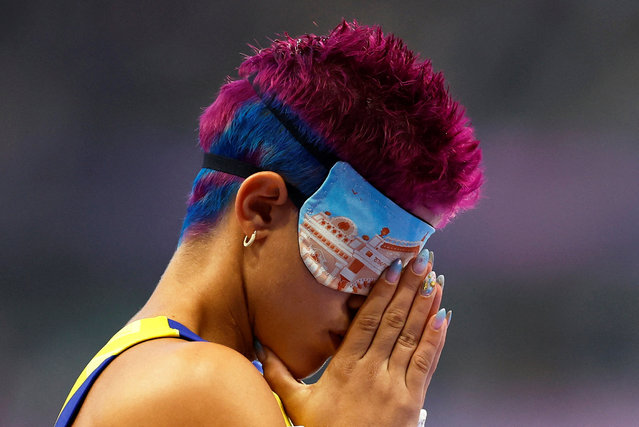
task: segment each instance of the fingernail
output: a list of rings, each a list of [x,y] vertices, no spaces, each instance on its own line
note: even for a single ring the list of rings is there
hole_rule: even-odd
[[[418,255],[413,263],[412,267],[415,274],[420,275],[427,269],[428,260],[429,254],[429,249],[423,248]]]
[[[436,279],[436,273],[433,271],[431,271],[426,277],[426,284],[429,286],[434,288],[435,287]]]
[[[436,280],[440,285],[442,289],[443,290],[445,282],[445,279],[444,275],[439,275]]]
[[[443,308],[439,310],[435,316],[435,318],[432,325],[433,329],[438,330],[440,329],[443,324],[443,323],[446,318],[446,310]]]
[[[430,285],[427,280],[424,280],[422,287],[420,290],[421,295],[425,296],[426,297],[430,296],[434,288],[431,283]]]
[[[398,282],[402,271],[402,263],[401,259],[396,259],[390,266],[386,273],[386,279],[388,282],[393,284]]]
[[[431,264],[431,269],[433,265],[434,267],[434,252],[431,250],[429,253],[429,261]]]
[[[265,356],[264,350],[263,347],[257,338],[254,338],[253,342],[254,350],[256,354],[256,355],[260,361],[264,360]]]
[[[452,316],[452,310],[449,310],[447,313],[446,318],[447,324],[449,327],[451,322]]]
[[[432,270],[426,277],[424,281],[422,286],[421,293],[424,296],[429,296],[435,288],[434,286],[435,282],[435,274]]]

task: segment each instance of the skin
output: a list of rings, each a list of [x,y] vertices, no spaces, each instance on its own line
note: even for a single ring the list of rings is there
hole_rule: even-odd
[[[447,323],[437,330],[432,327],[433,315],[440,307],[441,287],[426,298],[417,291],[432,266],[417,275],[409,262],[397,283],[390,283],[384,272],[367,298],[330,289],[316,282],[299,257],[297,238],[297,210],[289,200],[284,180],[274,172],[260,172],[245,179],[232,203],[211,233],[187,240],[178,248],[154,292],[141,310],[130,321],[164,315],[183,324],[209,342],[191,342],[170,338],[157,339],[136,345],[115,359],[96,380],[79,412],[74,425],[133,425],[137,426],[188,425],[285,425],[272,391],[278,392],[295,424],[310,426],[337,425],[415,425],[431,378],[444,345]],[[311,375],[330,355],[335,357],[318,383],[306,387],[294,379]],[[264,353],[259,355],[264,365],[264,377],[249,363],[256,358],[253,342],[256,336],[264,346]],[[439,219],[423,208],[412,212],[435,226]],[[249,235],[258,230],[255,243],[246,249],[242,244],[243,237]]]

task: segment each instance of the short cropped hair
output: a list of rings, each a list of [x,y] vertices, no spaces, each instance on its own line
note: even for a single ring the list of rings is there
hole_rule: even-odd
[[[322,165],[302,147],[271,111],[287,118],[314,146],[347,162],[375,187],[406,210],[423,206],[442,216],[442,226],[460,211],[473,207],[478,199],[483,177],[481,166],[481,150],[462,106],[450,97],[441,72],[434,72],[430,60],[422,60],[393,35],[384,35],[380,27],[344,21],[326,36],[307,34],[295,39],[287,35],[266,48],[258,49],[240,65],[238,79],[228,79],[215,100],[201,115],[199,139],[203,151],[238,159],[281,174],[286,181],[308,196],[320,185],[327,173]],[[236,193],[243,178],[203,168],[195,178],[182,231],[182,237],[208,231],[215,223]],[[265,95],[275,100],[268,109],[262,100]],[[261,93],[261,98],[249,79]]]

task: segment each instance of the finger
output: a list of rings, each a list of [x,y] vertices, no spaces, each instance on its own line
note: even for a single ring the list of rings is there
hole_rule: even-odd
[[[390,265],[380,277],[375,284],[354,319],[343,341],[339,350],[334,357],[335,359],[344,358],[350,358],[359,359],[366,353],[379,326],[383,314],[397,288],[402,267],[401,260],[397,259]]]
[[[273,391],[280,396],[282,400],[286,400],[294,394],[304,388],[306,386],[296,381],[288,369],[278,357],[271,350],[264,346],[260,359],[262,365],[264,377]]]
[[[443,349],[445,345],[447,335],[447,331],[450,325],[450,321],[452,316],[452,309],[447,314],[446,326],[446,330],[444,331],[442,340],[439,345],[438,350],[435,356],[432,368],[429,373],[423,386],[422,395],[422,402],[425,401],[426,396],[428,387],[433,376],[437,368]]]
[[[433,316],[440,310],[440,306],[443,296],[443,288],[440,286],[435,285],[434,293],[435,293],[434,299],[432,304],[431,309],[427,317],[427,319],[429,319]]]
[[[411,358],[419,343],[426,324],[431,315],[431,310],[436,297],[438,293],[435,271],[430,271],[421,285],[415,297],[406,322],[393,348],[389,362],[389,371],[395,374],[405,376]]]
[[[423,252],[429,252],[425,250],[406,268],[402,275],[396,292],[384,313],[379,327],[371,345],[369,353],[370,357],[380,360],[388,360],[400,333],[404,327],[417,291],[421,287],[426,271],[433,266],[428,260],[428,256]],[[417,266],[421,264],[421,268]]]
[[[446,313],[445,309],[441,309],[429,321],[427,326],[424,330],[420,342],[412,356],[406,374],[406,384],[408,389],[416,393],[422,393],[427,380],[432,377],[436,364],[436,355],[441,352],[447,328]]]

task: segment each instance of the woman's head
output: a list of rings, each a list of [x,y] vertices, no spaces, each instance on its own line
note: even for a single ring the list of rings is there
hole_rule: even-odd
[[[344,22],[326,36],[307,35],[294,39],[287,36],[247,58],[239,68],[239,78],[223,85],[214,103],[203,113],[200,123],[200,145],[204,152],[240,160],[267,171],[245,179],[210,169],[202,169],[195,180],[182,233],[182,242],[210,233],[222,217],[233,216],[237,229],[248,235],[259,228],[258,241],[243,252],[242,275],[254,333],[277,353],[298,377],[309,374],[334,351],[363,297],[335,291],[319,284],[305,266],[299,254],[297,230],[297,210],[287,197],[287,182],[309,197],[322,183],[328,170],[299,142],[300,137],[321,152],[328,153],[347,163],[382,193],[410,212],[437,227],[449,221],[458,211],[469,208],[476,202],[482,181],[480,149],[461,107],[448,96],[442,74],[433,72],[430,62],[421,61],[394,36],[384,36],[379,28]]]
[[[238,80],[230,81],[222,87],[216,100],[202,115],[200,123],[200,146],[204,151],[239,159],[278,173],[308,196],[320,185],[326,173],[323,167],[307,152],[269,111],[247,79],[253,75],[255,84],[264,95],[275,98],[271,106],[288,119],[313,145],[344,160],[384,194],[411,212],[424,208],[441,215],[443,226],[459,211],[473,206],[477,199],[482,181],[480,165],[481,152],[461,106],[449,97],[441,73],[434,73],[429,61],[421,61],[394,36],[385,36],[379,27],[344,22],[326,36],[307,35],[275,41],[270,47],[258,50],[240,65]],[[207,231],[213,226],[237,191],[242,179],[225,173],[203,169],[195,180],[183,229],[183,239]]]

